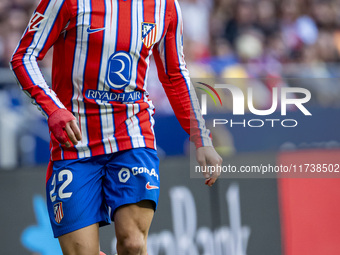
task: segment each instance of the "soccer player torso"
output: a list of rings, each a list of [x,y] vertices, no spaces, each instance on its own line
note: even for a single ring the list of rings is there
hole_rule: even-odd
[[[153,129],[154,119],[153,121],[154,107],[148,97],[146,82],[150,59],[154,45],[163,38],[170,18],[166,16],[167,0],[161,0],[65,0],[71,16],[64,29],[54,44],[52,79],[53,88],[62,103],[76,116],[84,139],[72,150],[65,151],[52,136],[52,160],[90,156],[102,154],[133,148],[144,147],[155,148],[155,141]]]
[[[196,96],[190,89],[190,77],[184,61],[182,19],[178,0],[41,0],[19,44],[14,53],[10,64],[20,86],[47,118],[60,108],[66,108],[75,115],[82,133],[82,141],[75,146],[70,148],[60,145],[51,132],[51,160],[74,159],[106,154],[128,149],[142,147],[155,148],[154,121],[154,107],[147,93],[146,83],[151,54],[154,54],[159,77],[178,120],[196,146],[211,146],[210,132],[205,127]],[[54,45],[52,73],[52,91],[48,86],[39,69],[37,61],[43,59],[48,49]]]

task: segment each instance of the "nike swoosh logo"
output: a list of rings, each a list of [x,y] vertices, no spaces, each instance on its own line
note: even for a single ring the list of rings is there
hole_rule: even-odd
[[[150,183],[149,181],[146,185],[146,189],[149,190],[155,189],[159,189],[159,187],[157,186],[150,185]]]
[[[99,32],[105,30],[105,26],[104,28],[91,29],[89,26],[87,29],[87,33],[90,33],[88,34]]]

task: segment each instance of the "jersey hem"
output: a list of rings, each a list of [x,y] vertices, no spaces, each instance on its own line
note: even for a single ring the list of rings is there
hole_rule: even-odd
[[[156,146],[149,146],[146,144],[150,143],[154,144],[154,140],[150,139],[145,139],[145,146],[139,146],[131,147],[131,145],[127,142],[125,142],[121,143],[121,147],[120,149],[102,153],[98,152],[98,147],[100,146],[91,148],[92,153],[90,154],[92,155],[79,155],[79,153],[74,153],[74,151],[70,151],[72,153],[68,154],[66,148],[63,152],[63,156],[62,159],[60,153],[51,153],[50,160],[52,162],[63,160],[70,160],[86,158],[95,157],[93,156],[107,155],[122,151],[125,151],[131,149],[144,148],[148,148],[156,150]],[[74,147],[70,147],[73,149],[74,150]],[[73,156],[73,155],[77,155],[78,156]],[[102,148],[103,147],[99,148],[102,149]]]

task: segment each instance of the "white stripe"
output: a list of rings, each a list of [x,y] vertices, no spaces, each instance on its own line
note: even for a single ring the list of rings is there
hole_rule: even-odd
[[[167,71],[166,64],[165,53],[165,49],[164,49],[166,34],[163,39],[159,42],[157,50],[158,50],[159,54],[164,70]]]
[[[154,129],[155,121],[153,117],[155,107],[154,106],[151,100],[147,100],[149,99],[147,97],[145,93],[144,97],[144,101],[148,103],[149,107],[148,106],[147,110],[149,114],[151,124],[151,128],[154,138],[154,148],[157,149],[156,144],[156,139]]]
[[[157,37],[156,41],[158,42],[161,38],[162,35],[164,31],[164,22],[166,10],[166,0],[161,0],[156,2],[159,3],[160,1],[160,12],[158,6],[157,13],[160,15],[156,15],[156,23],[158,24],[157,31]]]
[[[109,91],[110,87],[106,83],[105,78],[106,80],[108,61],[110,56],[114,53],[116,45],[117,19],[117,10],[118,6],[116,1],[105,0],[106,7],[105,24],[106,28],[104,34],[104,44],[101,64],[100,75],[100,80],[98,86],[98,90],[103,91]],[[105,150],[106,153],[110,153],[112,148],[112,152],[116,152],[118,149],[116,140],[113,136],[115,128],[114,124],[113,113],[113,106],[107,102],[105,103],[99,100],[96,101],[100,106],[100,114],[102,126],[103,141]],[[111,14],[111,9],[115,12]],[[111,21],[111,16],[112,14],[112,24]],[[113,4],[113,6],[110,5]]]
[[[158,20],[159,25],[158,29],[159,33],[156,35],[160,38],[157,39],[158,44],[158,48],[157,49],[163,65],[164,70],[166,70],[165,53],[164,46],[166,34],[166,32],[163,38],[161,37],[164,31],[164,21],[166,14],[166,0],[161,0],[161,10],[159,14],[159,22]]]
[[[149,120],[151,123],[151,128],[154,138],[154,147],[156,150],[156,139],[154,129],[155,122],[153,116],[155,107],[154,106],[151,100],[147,98],[148,93],[144,93],[144,102],[147,102],[149,106],[147,109],[147,110],[149,114]],[[147,91],[147,83],[150,65],[150,57],[152,54],[152,47],[149,52],[149,54],[145,60],[147,64],[147,68],[146,73],[144,84],[144,90]]]
[[[148,34],[146,38],[146,46],[149,47],[150,47],[151,41],[151,39],[152,29]]]
[[[110,41],[110,43],[107,43],[111,38],[112,29],[111,24],[111,1],[109,0],[105,0],[105,12],[106,10],[105,17],[105,25],[104,36],[103,40],[104,40],[103,44],[102,53],[102,59],[100,69],[99,78],[99,82],[97,88],[98,90],[103,91],[105,86],[105,81],[107,68],[108,60],[110,55],[110,50],[111,44],[114,44],[114,42]]]
[[[51,141],[50,155],[50,160],[53,161],[53,155],[52,157],[53,153],[52,155],[53,148],[53,144]],[[51,138],[51,130],[49,133],[49,134]]]
[[[154,42],[155,36],[156,26],[151,32],[151,37],[150,40],[151,38],[150,43],[149,45],[151,46]]]
[[[117,42],[117,33],[118,29],[117,18],[119,14],[118,11],[118,1],[107,1],[112,3],[112,11],[113,9],[112,18],[112,23],[108,22],[111,26],[110,29],[109,40],[110,44],[109,53],[108,57],[112,55],[115,51],[116,46]],[[113,131],[114,133],[115,129],[114,121],[112,112],[114,112],[114,108],[110,103],[107,107],[108,113],[107,111],[108,127],[109,132],[108,135],[108,140],[111,144],[111,146],[114,152],[118,150],[118,146],[116,140],[116,139],[113,135]],[[105,91],[109,91],[110,87],[106,83],[105,86]],[[108,16],[111,16],[111,8],[110,11],[110,15]],[[107,58],[106,63],[108,63],[108,59]]]
[[[149,73],[150,63],[150,58],[152,54],[152,48],[154,47],[150,48],[148,56],[145,59],[145,61],[147,65],[146,74],[145,73],[144,87],[143,87],[146,92],[147,90],[148,81],[147,83]]]
[[[88,34],[86,30],[89,24],[90,20],[89,12],[90,14],[90,2],[85,0],[78,0],[78,8],[79,12],[77,19],[77,24],[83,24],[82,26],[78,26],[77,28],[76,51],[74,60],[73,79],[73,89],[74,93],[72,99],[73,111],[78,122],[80,118],[80,123],[79,123],[82,134],[82,141],[75,146],[78,152],[80,158],[92,156],[91,155],[88,145],[88,133],[85,114],[84,99],[82,94],[83,84],[83,75],[85,71],[86,57],[87,53],[88,41]]]
[[[128,116],[127,120],[125,122],[127,126],[128,133],[131,138],[132,142],[132,147],[134,148],[143,147],[143,138],[141,134],[139,126],[139,122],[135,115],[138,111],[138,107],[136,111],[136,106],[140,106],[137,104],[127,104]]]
[[[135,132],[134,139],[137,139],[139,147],[144,147],[146,146],[143,135],[142,135],[140,126],[140,122],[136,115],[140,112],[140,105],[138,104],[134,104],[134,113],[135,113],[131,119],[135,123],[134,130],[135,128]]]
[[[132,8],[131,13],[132,17],[131,24],[132,22],[131,40],[130,49],[130,53],[132,57],[131,78],[130,83],[125,89],[124,91],[126,92],[130,92],[134,91],[137,86],[136,84],[137,72],[138,72],[137,68],[138,60],[140,55],[139,52],[140,52],[139,41],[140,32],[139,19],[137,19],[137,15],[138,15],[137,11],[138,7],[138,2],[140,1],[132,1]]]
[[[156,24],[155,33],[156,31],[155,35],[156,39],[155,37],[155,42],[156,42],[159,35],[159,33],[161,33],[162,28],[160,22],[161,24],[160,17],[160,10],[161,2],[163,2],[163,0],[156,0],[155,3],[155,22]]]
[[[59,146],[61,150],[61,160],[64,160],[64,151],[61,145],[59,143]]]
[[[133,1],[132,15],[133,19],[132,29],[131,33],[132,33],[130,52],[132,55],[132,61],[133,59],[132,66],[131,81],[130,85],[126,87],[125,92],[129,92],[134,91],[137,86],[136,81],[137,83],[138,68],[137,68],[139,57],[140,59],[140,52],[143,45],[141,41],[143,16],[143,5],[142,1]]]
[[[155,25],[154,30],[153,28],[150,34],[149,45],[149,47],[152,46],[155,35],[156,27]]]
[[[154,146],[156,149],[156,144],[154,128],[153,129],[154,124],[154,120],[152,116],[152,115],[154,112],[154,108],[155,108],[152,102],[152,101],[147,98],[148,93],[144,93],[144,102],[147,102],[149,106],[147,110],[148,111],[151,124],[151,129],[154,136]],[[146,91],[147,91],[148,79],[150,64],[150,57],[152,54],[152,50],[154,46],[154,45],[150,48],[148,56],[145,59],[147,66],[144,82],[144,87],[142,88]]]
[[[112,31],[111,26],[111,1],[106,0],[105,3],[106,12],[105,15],[105,25],[106,29],[104,31],[103,46],[102,53],[101,68],[100,66],[99,80],[98,84],[97,89],[101,91],[108,90],[105,85],[105,81],[108,61],[110,54],[110,49],[111,43],[105,43],[111,40],[111,35]],[[112,116],[113,112],[112,106],[108,103],[104,103],[100,100],[96,101],[100,108],[101,128],[102,128],[101,132],[103,137],[104,149],[106,153],[110,153],[111,151],[110,143],[108,137],[113,136],[113,120]]]
[[[149,93],[144,93],[144,102],[147,102],[149,106],[147,109],[149,116],[149,120],[151,124],[151,130],[153,134],[154,140],[154,147],[156,150],[156,139],[154,130],[154,126],[155,122],[153,116],[155,107],[154,106],[151,100],[149,100],[147,96],[148,94]],[[150,57],[152,54],[152,50],[154,46],[153,44],[152,46],[149,50],[149,53],[145,60],[147,64],[146,75],[145,74],[144,86],[144,90],[147,91],[147,83],[150,65]],[[158,9],[156,9],[155,12],[155,21],[157,24],[157,17]],[[156,31],[156,29],[155,29],[149,34],[150,38],[153,38],[153,35],[150,34]],[[155,4],[155,8],[157,8],[158,4]]]
[[[138,63],[138,60],[140,56],[140,51],[142,46],[141,37],[141,32],[142,16],[139,12],[137,15],[137,10],[141,10],[138,5],[140,1],[132,1],[132,8],[131,12],[132,16],[131,21],[132,26],[131,37],[130,53],[132,56],[133,61],[132,65],[132,69],[131,80],[130,85],[125,88],[125,92],[134,91],[137,86],[136,83],[138,71],[137,67]],[[132,145],[134,148],[141,147],[145,147],[145,143],[142,134],[138,119],[136,115],[139,111],[139,104],[127,104],[127,110],[128,114],[126,122],[127,126],[127,130],[129,135],[132,139]],[[138,16],[138,18],[134,18]]]

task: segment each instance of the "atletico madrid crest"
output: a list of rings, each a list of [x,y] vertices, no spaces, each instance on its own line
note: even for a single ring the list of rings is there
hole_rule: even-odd
[[[154,23],[149,23],[143,22],[142,25],[142,40],[144,44],[147,48],[149,48],[155,43],[157,35],[157,25]]]
[[[38,31],[40,24],[44,21],[42,20],[46,19],[46,15],[45,17],[44,15],[37,12],[32,16],[32,17],[29,23],[28,30],[31,31]]]
[[[54,205],[54,211],[55,221],[59,224],[63,218],[64,215],[63,212],[62,202],[60,202]]]

